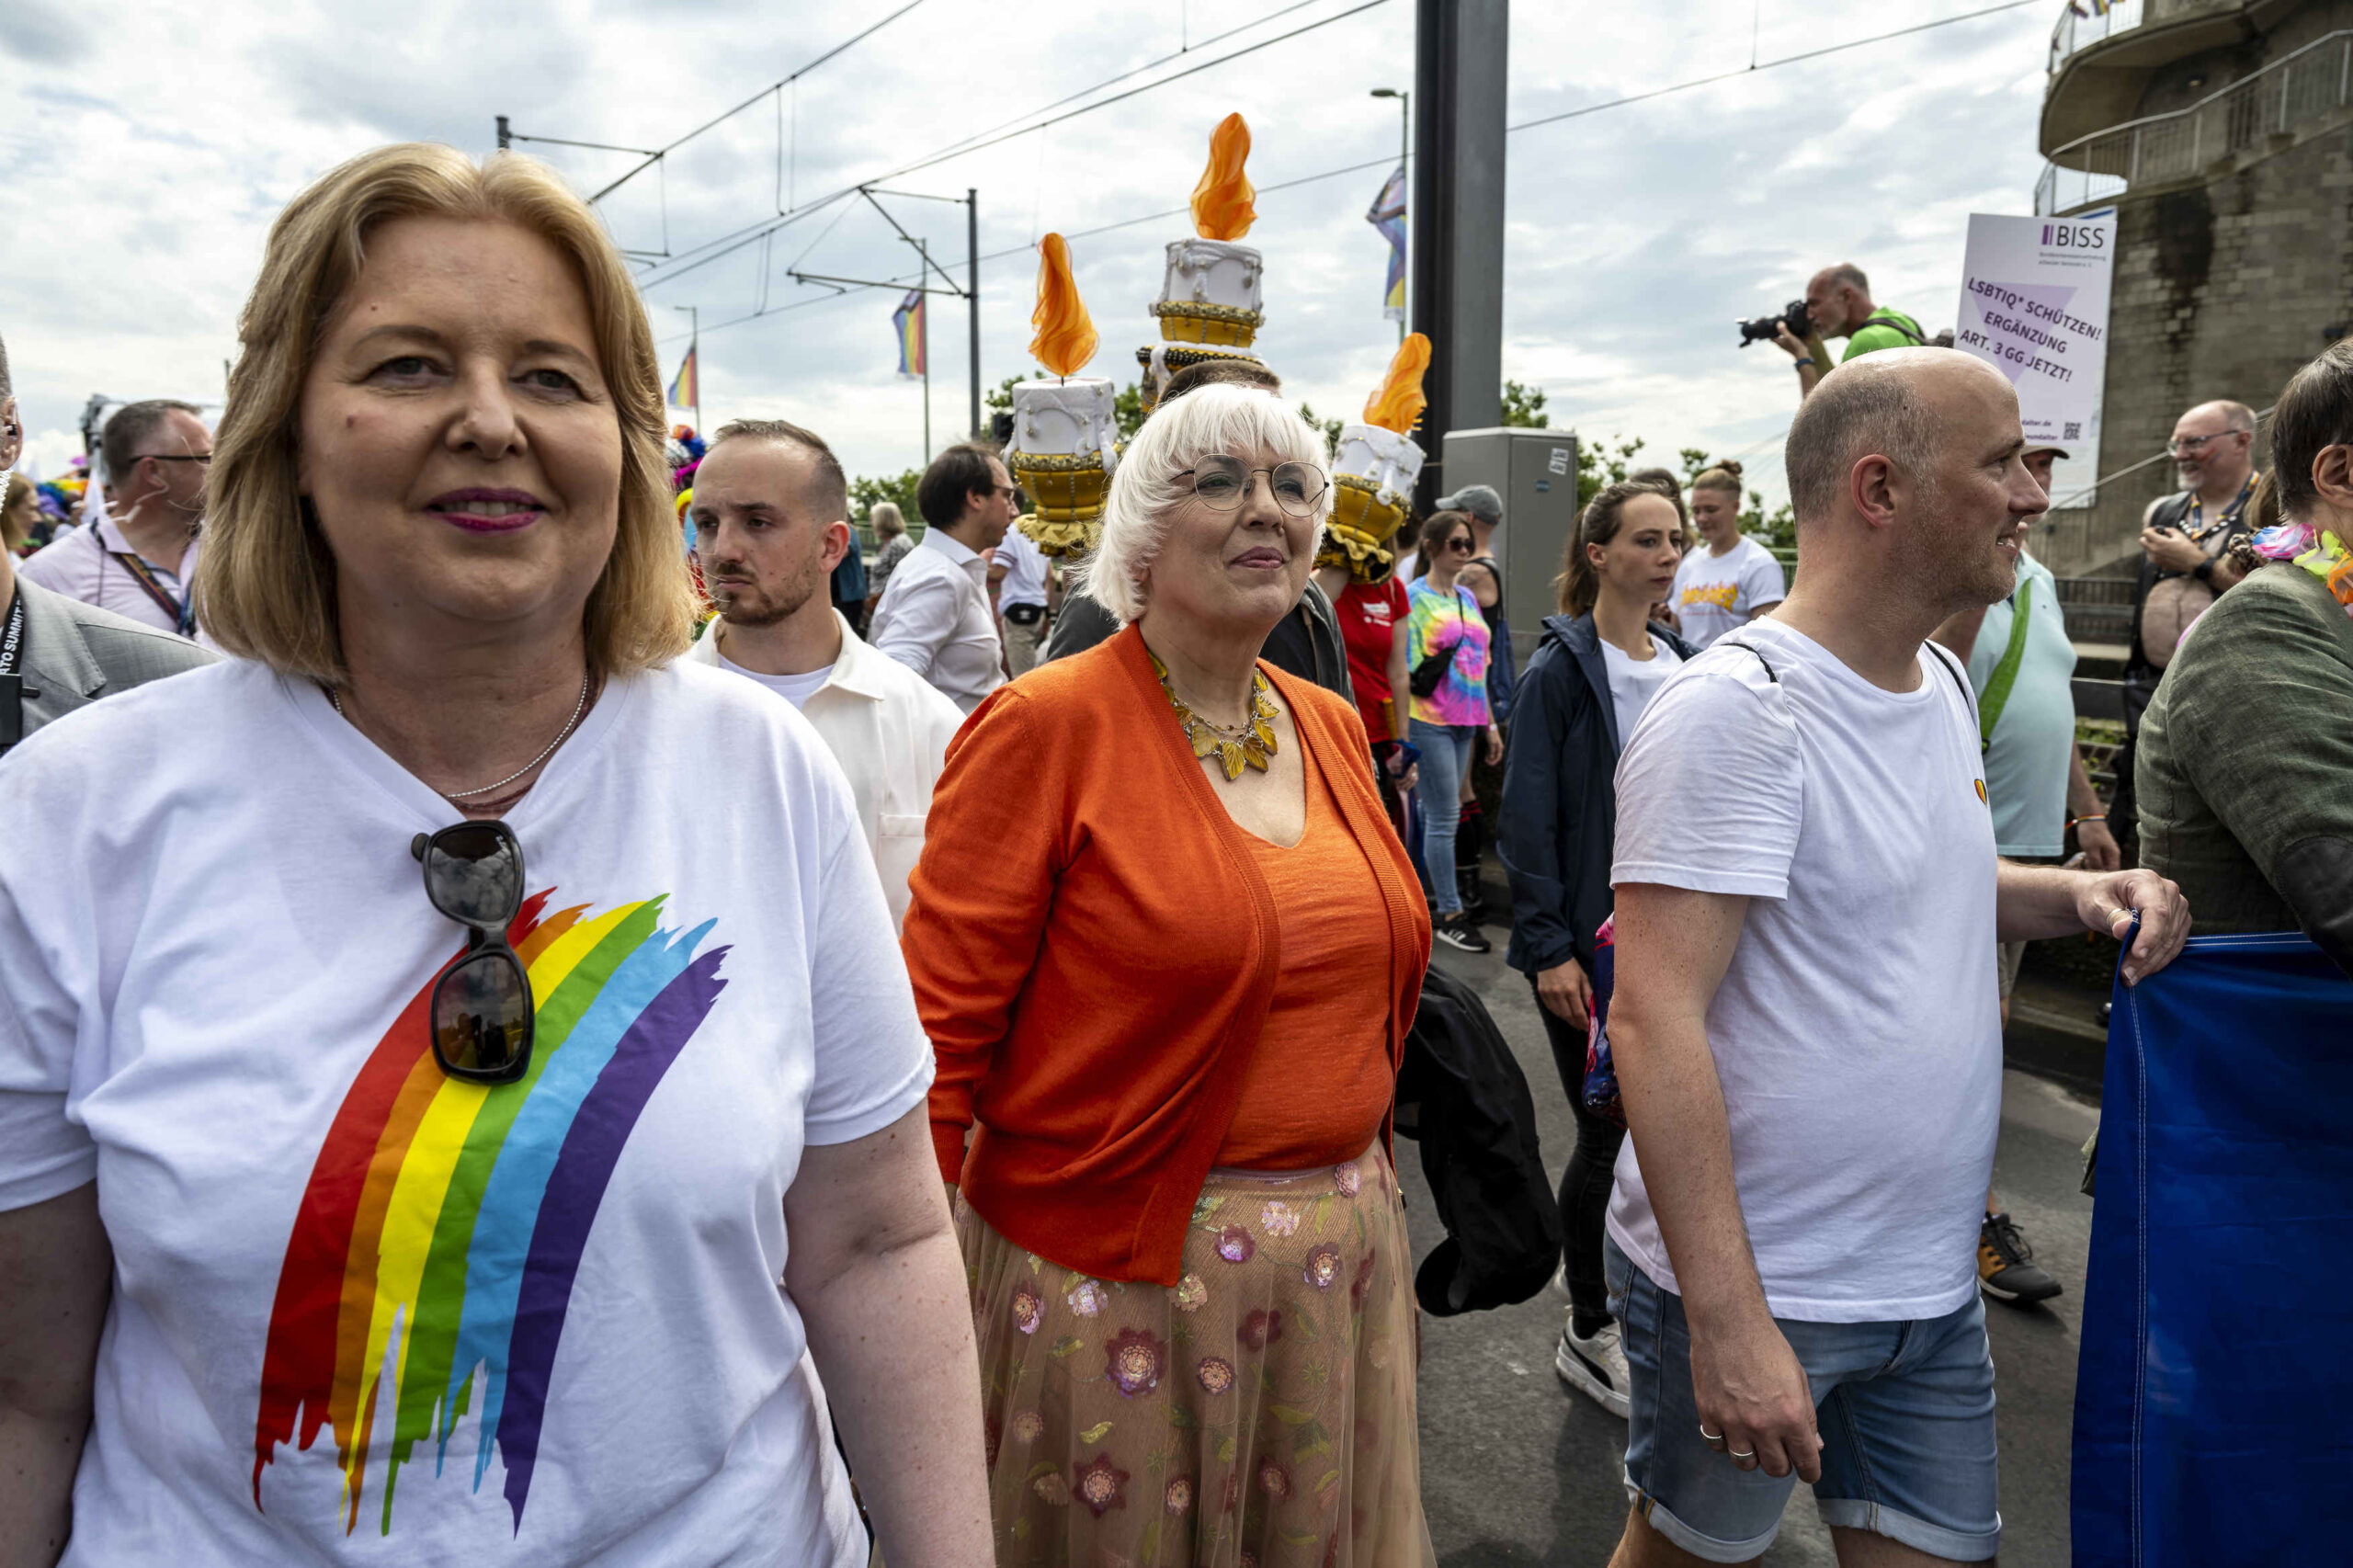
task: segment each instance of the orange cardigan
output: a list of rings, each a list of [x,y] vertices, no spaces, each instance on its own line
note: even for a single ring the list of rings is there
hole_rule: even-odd
[[[1132,626],[1087,653],[1041,666],[990,696],[952,741],[936,789],[902,939],[919,1009],[938,1058],[929,1111],[939,1169],[1002,1236],[1060,1265],[1109,1279],[1177,1283],[1191,1212],[1227,1128],[1276,983],[1281,919],[1247,844],[1184,739]],[[1362,937],[1390,950],[1389,1051],[1398,1064],[1428,956],[1431,931],[1416,878],[1374,791],[1361,719],[1341,699],[1261,663],[1328,779],[1381,883],[1389,918]]]

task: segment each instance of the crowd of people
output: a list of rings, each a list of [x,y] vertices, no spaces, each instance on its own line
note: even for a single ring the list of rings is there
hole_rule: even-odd
[[[1390,1142],[1397,1084],[1435,942],[1483,953],[1477,840],[1492,839],[1511,888],[1508,963],[1531,987],[1577,1128],[1560,1188],[1561,1379],[1628,1422],[1623,1564],[1755,1559],[1802,1476],[1848,1562],[1989,1561],[1999,1547],[1993,1371],[1981,1302],[2056,1291],[1990,1189],[2006,1000],[2023,942],[2086,929],[2120,937],[2128,983],[2165,967],[2190,929],[2303,929],[2352,974],[2353,347],[2330,348],[2281,394],[2261,487],[2243,406],[2201,404],[2175,436],[2188,499],[2153,513],[2136,646],[2140,866],[2125,866],[2074,738],[2071,648],[2050,576],[2023,549],[2049,482],[2001,375],[1874,306],[1851,267],[1817,278],[1819,327],[1889,337],[1805,385],[1787,448],[1798,570],[1741,534],[1737,464],[1609,484],[1582,510],[1532,659],[1515,669],[1490,487],[1443,495],[1377,583],[1313,562],[1334,497],[1326,443],[1254,363],[1180,371],[1120,459],[1095,550],[1058,571],[1015,528],[1023,497],[995,449],[951,446],[921,476],[921,538],[885,503],[861,560],[843,468],[820,433],[775,417],[723,425],[675,503],[652,334],[621,256],[589,208],[533,160],[402,144],[354,158],[304,190],[273,225],[217,435],[185,403],[131,403],[105,426],[89,514],[0,574],[1,812],[0,951],[0,1562],[459,1561],[838,1562],[953,1563],[1431,1563],[1419,1484],[1415,1270]],[[0,354],[0,469],[22,442]],[[1605,1040],[1618,1097],[1587,1092]],[[1500,770],[1491,834],[1473,775]]]

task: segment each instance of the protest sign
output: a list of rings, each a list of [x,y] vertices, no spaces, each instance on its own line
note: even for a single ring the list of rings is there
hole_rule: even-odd
[[[1970,217],[1955,346],[2000,369],[2016,389],[2028,443],[2056,445],[2069,453],[2054,468],[2052,495],[2087,507],[2097,497],[2087,493],[2096,483],[2116,222],[2114,209],[2065,219],[1974,214]]]

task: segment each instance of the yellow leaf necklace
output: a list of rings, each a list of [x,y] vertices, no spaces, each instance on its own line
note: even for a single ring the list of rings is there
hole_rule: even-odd
[[[1266,771],[1279,744],[1270,722],[1279,712],[1263,671],[1253,671],[1250,713],[1239,726],[1220,726],[1196,713],[1174,690],[1166,665],[1147,648],[1147,653],[1160,683],[1177,717],[1182,731],[1197,760],[1216,757],[1227,781],[1236,780],[1246,767]]]

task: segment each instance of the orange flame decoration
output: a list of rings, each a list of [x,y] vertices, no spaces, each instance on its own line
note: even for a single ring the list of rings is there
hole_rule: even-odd
[[[1059,233],[1049,233],[1040,243],[1041,257],[1032,324],[1037,330],[1029,347],[1031,355],[1047,371],[1065,379],[1080,369],[1094,357],[1100,340],[1082,301],[1072,273],[1067,243]]]
[[[1255,220],[1255,190],[1243,171],[1250,147],[1249,129],[1240,113],[1229,113],[1212,133],[1210,160],[1192,197],[1191,206],[1198,233],[1204,238],[1220,241],[1237,241],[1246,236]]]
[[[1432,345],[1426,335],[1417,332],[1408,335],[1400,345],[1381,384],[1365,406],[1364,422],[1403,435],[1409,434],[1427,404],[1421,386],[1432,356]]]

